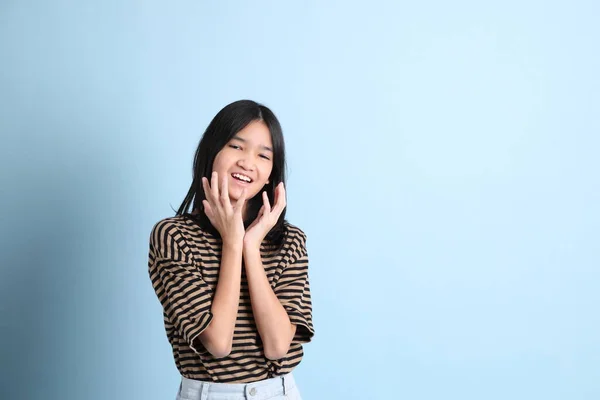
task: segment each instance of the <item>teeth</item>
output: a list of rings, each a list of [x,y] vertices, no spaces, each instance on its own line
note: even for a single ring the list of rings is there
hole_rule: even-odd
[[[243,175],[241,175],[236,173],[231,175],[234,177],[240,179],[247,182],[250,182],[251,180],[250,178]]]

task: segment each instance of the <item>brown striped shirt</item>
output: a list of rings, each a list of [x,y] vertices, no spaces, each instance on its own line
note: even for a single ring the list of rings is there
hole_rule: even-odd
[[[314,333],[312,321],[312,308],[308,272],[308,258],[306,248],[306,235],[298,228],[286,222],[286,236],[281,250],[276,251],[275,246],[265,242],[261,246],[262,262],[272,288],[288,314],[291,322],[297,325],[296,334],[285,357],[278,360],[269,360],[265,357],[261,340],[253,316],[245,271],[242,267],[240,299],[231,352],[227,357],[215,359],[196,338],[212,321],[211,305],[219,274],[222,245],[221,239],[203,230],[194,222],[181,216],[162,219],[153,227],[150,238],[149,263],[149,275],[157,296],[163,307],[164,324],[167,336],[172,348],[176,365],[181,375],[187,378],[213,382],[244,383],[257,381],[288,373],[301,361],[303,354],[302,344],[310,341]]]

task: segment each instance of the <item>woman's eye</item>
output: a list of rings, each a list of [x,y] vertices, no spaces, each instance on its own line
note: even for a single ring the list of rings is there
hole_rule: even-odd
[[[229,145],[229,147],[236,149],[240,149],[240,147],[236,145]]]
[[[260,155],[261,158],[268,160],[270,160],[270,158],[268,156],[264,155]]]

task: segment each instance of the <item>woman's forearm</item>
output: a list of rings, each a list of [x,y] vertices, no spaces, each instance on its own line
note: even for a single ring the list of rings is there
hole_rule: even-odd
[[[203,345],[214,357],[219,358],[227,356],[231,351],[233,337],[238,310],[240,294],[241,268],[243,251],[242,250],[242,243],[237,243],[223,242],[222,253],[218,282],[216,286],[215,293],[212,301],[211,310],[213,317],[211,322],[199,337]]]
[[[296,330],[296,326],[290,322],[289,316],[274,293],[272,289],[264,269],[259,249],[254,246],[244,246],[243,255],[253,313],[257,328],[263,343],[266,358],[274,360],[284,357],[287,353]]]

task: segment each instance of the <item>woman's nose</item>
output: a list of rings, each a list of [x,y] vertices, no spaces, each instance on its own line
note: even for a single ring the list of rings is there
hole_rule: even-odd
[[[247,157],[246,157],[239,159],[237,165],[244,169],[252,171],[254,168],[254,164],[250,161],[249,161]]]

